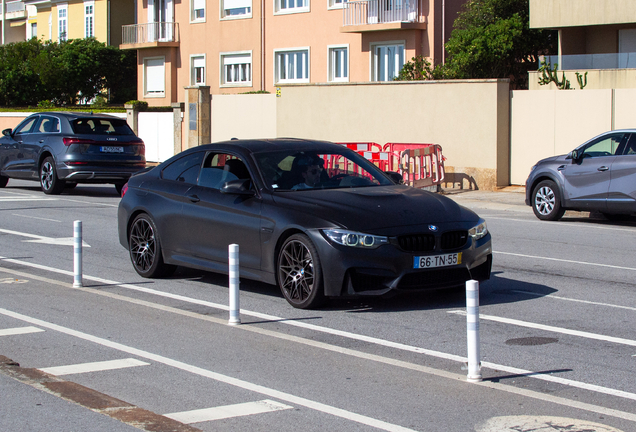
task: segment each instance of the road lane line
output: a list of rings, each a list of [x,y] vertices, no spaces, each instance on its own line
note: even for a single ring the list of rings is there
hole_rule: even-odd
[[[465,381],[465,375],[459,374],[391,358],[381,356],[326,343],[248,325],[234,327],[242,331],[247,331],[350,356],[423,373],[455,381]],[[569,407],[636,422],[636,414],[629,413],[534,391],[506,385],[496,381],[486,380],[480,383],[471,383],[471,385],[478,385],[501,391],[550,402]],[[527,370],[500,365],[488,362],[482,362],[483,367],[516,375],[528,377],[595,392],[628,399],[636,400],[636,394],[556,377],[549,375],[541,374]],[[143,300],[123,296],[118,294],[83,287],[73,289],[147,307],[225,326],[228,320],[218,318]],[[66,288],[70,285],[53,279],[48,279],[12,270],[3,269],[2,271],[8,272],[44,281]],[[467,358],[463,358],[464,364]]]
[[[15,231],[12,230],[0,229],[0,233],[3,233],[30,238],[33,240],[23,240],[26,242],[30,242],[47,244],[65,246],[74,246],[74,237],[69,237],[55,238]],[[82,247],[89,247],[91,246],[84,241],[82,243]]]
[[[274,316],[241,309],[241,314],[265,320],[308,329],[318,332],[339,336],[349,339],[362,341],[377,345],[384,346],[404,351],[412,352],[458,362],[463,364],[467,362],[467,358],[462,356],[417,347],[366,336],[344,331],[337,330]],[[540,380],[558,383],[564,385],[633,400],[636,400],[636,394],[614,389],[539,373],[528,370],[483,361],[481,366],[517,375],[523,375]],[[217,309],[228,311],[228,306],[182,296],[143,287],[139,287],[129,284],[123,284],[85,275],[83,279],[87,279],[132,290]],[[22,261],[0,257],[0,260],[11,262],[49,271],[73,276],[73,272],[61,270]],[[56,281],[52,282],[70,288],[72,283],[65,284]],[[3,271],[18,274],[22,273],[4,268]],[[90,290],[101,295],[106,295],[106,293],[94,290]],[[89,290],[86,287],[81,290]]]
[[[85,363],[70,365],[51,367],[43,368],[39,368],[40,371],[56,376],[94,372],[121,369],[125,368],[151,365],[148,363],[131,358],[127,359],[124,359],[105,361]]]
[[[230,385],[308,408],[348,420],[391,432],[414,432],[413,430],[366,416],[277,390],[225,375],[152,353],[65,327],[4,309],[0,307],[0,314],[59,332],[100,345],[124,352],[142,358],[159,363]]]
[[[493,251],[494,254],[498,254],[529,258],[562,262],[577,264],[588,266],[594,266],[625,270],[636,271],[636,268],[632,267],[627,267],[604,264],[594,263],[579,261],[554,258],[513,253],[497,251]]]
[[[185,424],[190,424],[251,415],[290,409],[294,407],[266,399],[261,401],[243,403],[188,411],[166,414],[164,416]]]
[[[479,317],[482,320],[492,321],[507,324],[557,333],[564,334],[602,341],[631,346],[636,346],[636,340],[632,340],[604,335],[581,331],[563,328],[541,324],[495,316],[480,314]],[[466,316],[466,312],[462,310],[456,310],[454,311],[448,311],[446,313]]]
[[[16,216],[22,218],[27,218],[41,220],[55,222],[62,222],[59,220],[51,219],[38,217],[25,215],[17,214],[13,214],[11,215]]]
[[[30,326],[26,326],[28,327],[11,328],[7,329],[0,329],[0,336],[5,336],[18,335],[34,333],[38,332],[42,332],[45,331],[41,329],[36,327]]]
[[[563,223],[556,224],[549,224],[557,227],[557,224],[559,228],[568,227],[579,229],[583,227],[590,229],[596,229],[614,231],[624,231],[634,233],[636,233],[636,229],[627,227],[621,228],[614,226],[609,226],[599,225],[598,223],[580,222],[569,222]],[[548,225],[545,221],[535,220],[518,219],[484,215],[480,213],[480,216],[485,219],[494,219],[515,222],[522,222],[536,224]],[[600,220],[595,222],[601,222]]]
[[[636,307],[632,307],[620,305],[597,302],[590,301],[570,298],[548,294],[542,294],[534,292],[529,291],[517,290],[509,290],[513,292],[530,295],[543,298],[543,297],[550,298],[567,301],[589,304],[597,306],[604,306],[629,310],[636,311]]]

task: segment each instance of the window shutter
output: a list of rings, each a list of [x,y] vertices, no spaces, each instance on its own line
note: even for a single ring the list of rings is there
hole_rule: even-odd
[[[252,0],[224,0],[224,6],[223,6],[225,10],[230,9],[247,8],[251,8],[252,4]]]
[[[151,59],[146,61],[146,89],[147,93],[161,93],[165,92],[165,64],[164,59]]]

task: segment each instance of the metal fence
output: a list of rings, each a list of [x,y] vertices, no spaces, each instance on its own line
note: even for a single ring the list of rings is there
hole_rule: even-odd
[[[135,44],[151,42],[179,42],[179,31],[178,23],[172,22],[154,22],[150,23],[129,25],[122,26],[122,40],[123,44]]]
[[[348,26],[397,22],[417,22],[419,17],[418,10],[418,4],[416,0],[367,0],[365,1],[348,1],[343,4],[343,25]]]

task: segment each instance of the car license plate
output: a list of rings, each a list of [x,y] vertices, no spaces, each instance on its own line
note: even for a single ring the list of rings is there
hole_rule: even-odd
[[[101,146],[100,149],[101,152],[108,153],[122,153],[124,152],[124,148],[121,146]]]
[[[462,254],[461,252],[459,253],[455,253],[439,255],[431,256],[418,256],[414,257],[414,268],[431,268],[449,266],[454,265],[461,264]]]

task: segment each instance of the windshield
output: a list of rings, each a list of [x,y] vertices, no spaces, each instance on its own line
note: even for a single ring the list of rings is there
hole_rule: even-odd
[[[134,134],[125,120],[121,119],[97,118],[79,118],[71,122],[74,133],[80,135],[132,135]]]
[[[357,153],[344,149],[340,152],[299,152],[294,150],[257,153],[255,157],[268,187],[277,191],[289,191],[319,189],[330,189],[390,185],[394,184],[375,165]]]

